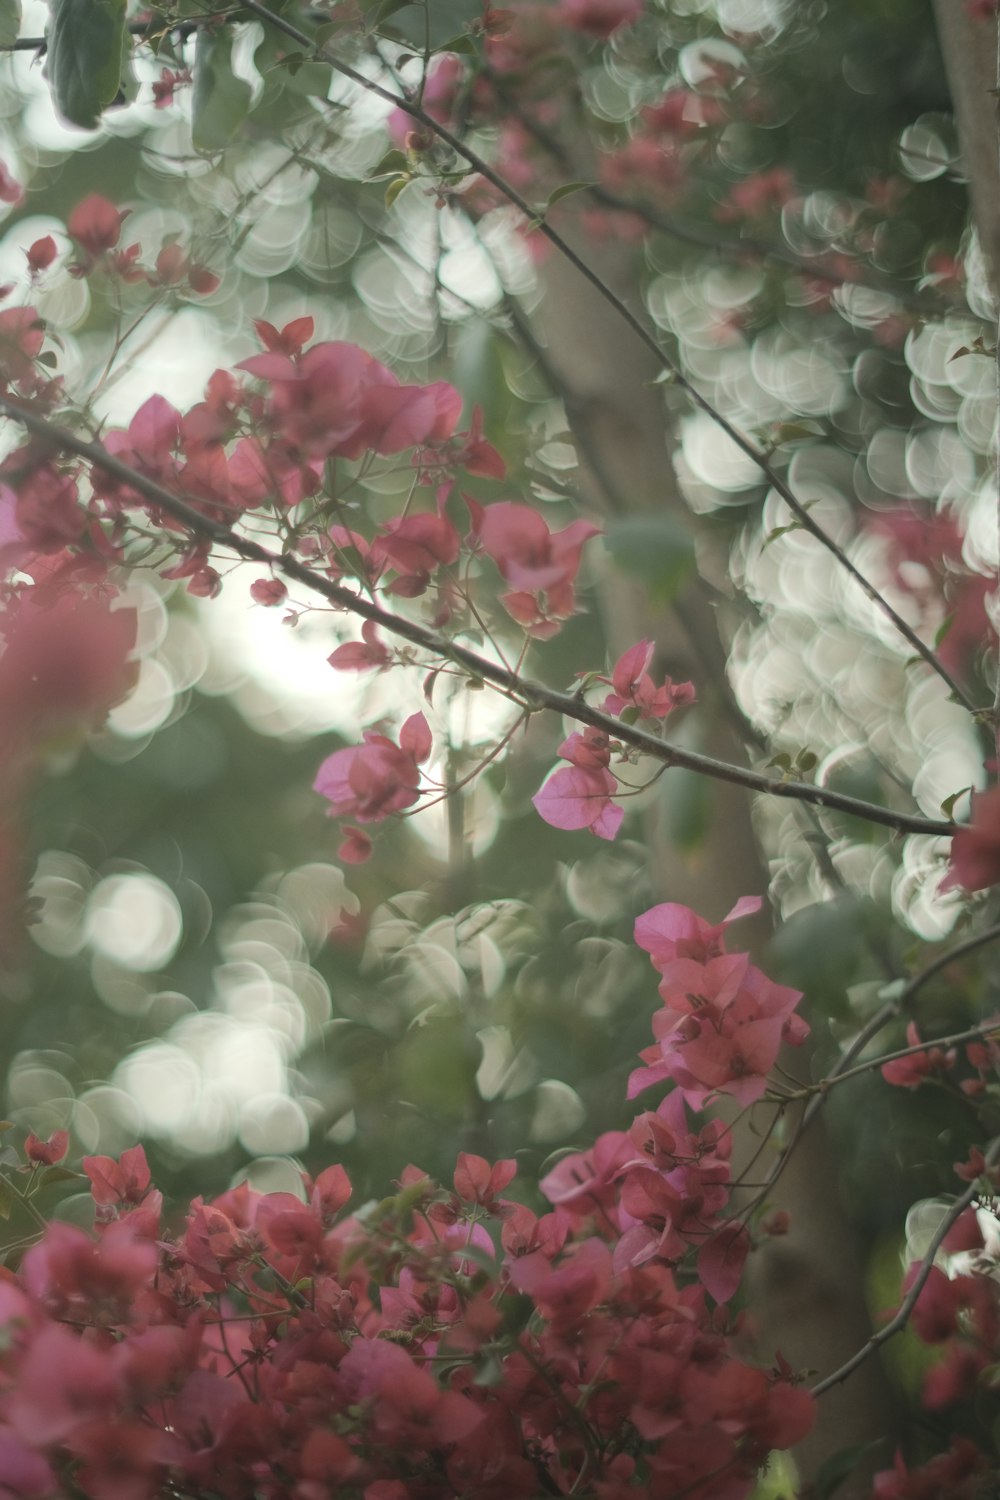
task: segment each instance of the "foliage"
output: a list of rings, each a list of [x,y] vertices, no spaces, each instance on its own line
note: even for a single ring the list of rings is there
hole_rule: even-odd
[[[993,385],[989,293],[964,223],[954,144],[923,6],[890,4],[818,23],[812,8],[728,0],[566,0],[501,9],[471,1],[132,9],[99,0],[54,0],[44,39],[0,3],[0,45],[46,65],[10,75],[46,115],[47,160],[23,133],[0,177],[16,262],[0,311],[2,588],[0,882],[12,1115],[28,1139],[9,1151],[0,1486],[14,1495],[325,1497],[535,1496],[727,1500],[750,1493],[767,1455],[807,1436],[818,1400],[903,1328],[937,1350],[919,1398],[958,1434],[944,1453],[918,1438],[874,1479],[875,1495],[976,1494],[996,1477],[996,1018],[983,968],[1000,874],[995,748]],[[819,1109],[864,1088],[871,1107],[839,1110],[844,1138],[871,1147],[870,1218],[893,1221],[915,1196],[946,1195],[907,1239],[898,1308],[845,1365],[812,1378],[766,1348],[753,1363],[737,1298],[748,1256],[797,1227],[768,1197]],[[683,901],[658,901],[634,925],[660,979],[654,1024],[624,929],[645,902],[658,799],[669,808],[677,849],[699,851],[705,817],[679,778],[760,796],[758,831],[771,862],[780,984],[726,944],[726,924],[760,909],[746,897],[715,927]],[[574,269],[633,353],[635,406],[651,392],[692,517],[648,509],[615,479],[584,370],[561,370],[528,315],[535,283]],[[326,660],[346,704],[334,748],[266,746],[224,703],[183,698],[208,669],[211,623],[233,598]],[[594,615],[616,588],[645,603],[639,639],[604,637]],[[631,244],[643,265],[644,316],[598,269]],[[143,388],[144,353],[181,328],[183,378]],[[651,621],[668,605],[704,651],[696,669]],[[733,1175],[728,1100],[762,1139]],[[185,1214],[162,1220],[139,1130]],[[887,1192],[877,1151],[895,1129],[908,1178]],[[720,757],[710,735],[725,712],[747,753]],[[630,1097],[657,1087],[658,1104],[629,1123],[619,1100]],[[92,1194],[64,1168],[72,1130]],[[851,1466],[833,1460],[814,1479],[833,1493]]]

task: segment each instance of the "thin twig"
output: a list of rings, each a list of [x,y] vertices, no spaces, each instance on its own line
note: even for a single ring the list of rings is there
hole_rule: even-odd
[[[916,653],[946,684],[953,695],[972,715],[979,715],[977,705],[934,652],[855,565],[836,541],[828,535],[769,462],[765,454],[706,398],[661,347],[640,318],[527,200],[475,151],[420,106],[371,79],[330,53],[328,49],[256,0],[243,0],[243,7],[276,28],[359,87],[401,110],[444,142],[519,210],[614,310],[656,359],[673,384],[682,389],[699,409],[706,414],[753,463],[793,513],[800,525],[825,547],[856,582],[872,604],[884,614]]]
[[[917,1276],[893,1317],[872,1335],[866,1343],[840,1367],[818,1382],[812,1389],[812,1395],[817,1398],[836,1385],[841,1383],[879,1348],[905,1327],[933,1268],[937,1254],[950,1230],[964,1211],[974,1202],[980,1191],[978,1181],[973,1181],[954,1202],[942,1219],[920,1264]],[[994,1166],[1000,1157],[1000,1136],[993,1140],[985,1157],[985,1169]]]
[[[118,479],[201,538],[284,574],[342,609],[378,624],[388,632],[462,667],[472,676],[502,689],[530,710],[547,710],[591,726],[671,767],[681,767],[758,792],[808,802],[905,833],[951,836],[957,831],[954,823],[894,811],[821,786],[772,777],[683,748],[591,706],[582,696],[560,692],[528,678],[418,624],[388,610],[315,572],[290,555],[276,553],[207,517],[193,506],[108,453],[101,445],[88,441],[13,402],[0,397],[0,412],[21,423],[44,443],[75,454]]]

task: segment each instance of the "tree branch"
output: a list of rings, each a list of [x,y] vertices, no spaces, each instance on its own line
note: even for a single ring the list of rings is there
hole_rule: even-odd
[[[845,1379],[880,1347],[905,1327],[933,1268],[937,1253],[948,1233],[965,1209],[969,1207],[979,1194],[978,1182],[973,1182],[955,1201],[944,1216],[927,1249],[914,1282],[893,1317],[870,1337],[864,1346],[836,1370],[818,1382],[812,1389],[813,1396],[818,1397]],[[1000,1158],[1000,1136],[993,1140],[985,1157],[985,1168],[993,1167]]]
[[[623,722],[587,703],[580,695],[564,693],[520,676],[517,672],[401,616],[311,570],[292,556],[276,553],[203,515],[197,508],[108,453],[100,444],[90,442],[5,398],[0,398],[0,412],[20,423],[37,438],[56,449],[74,454],[119,480],[186,527],[195,536],[228,549],[245,560],[263,564],[320,595],[339,608],[382,626],[387,632],[459,666],[479,680],[488,681],[532,710],[547,710],[594,727],[669,767],[680,767],[757,792],[807,802],[905,833],[953,836],[957,826],[950,822],[897,812],[824,787],[772,777],[667,743],[649,732]]]
[[[802,503],[773,467],[764,453],[705,397],[661,347],[642,321],[554,228],[485,159],[419,105],[376,82],[330,53],[328,49],[256,0],[240,0],[243,6],[363,89],[402,111],[443,141],[533,223],[541,233],[613,309],[657,360],[661,368],[752,462],[793,513],[801,526],[822,544],[857,583],[871,603],[885,615],[914,651],[946,684],[955,698],[972,714],[978,717],[979,708],[934,652],[871,583],[812,516],[808,506]]]

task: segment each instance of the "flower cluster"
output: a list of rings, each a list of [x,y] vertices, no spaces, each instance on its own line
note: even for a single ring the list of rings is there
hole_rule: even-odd
[[[394,1197],[347,1212],[352,1185],[338,1164],[304,1180],[301,1194],[256,1192],[244,1183],[210,1202],[195,1198],[181,1227],[166,1226],[142,1148],[83,1160],[95,1203],[96,1233],[54,1222],[0,1285],[0,1483],[23,1500],[69,1491],[98,1500],[151,1500],[166,1492],[249,1500],[531,1500],[540,1493],[572,1493],[593,1500],[742,1500],[769,1451],[798,1442],[812,1426],[815,1404],[780,1357],[769,1371],[735,1352],[740,1321],[728,1313],[749,1242],[745,1229],[724,1217],[729,1193],[728,1135],[721,1123],[691,1124],[679,1089],[627,1131],[602,1135],[591,1151],[565,1156],[540,1184],[550,1208],[537,1213],[525,1190],[509,1195],[517,1164],[460,1153],[450,1187],[436,1186],[418,1167],[406,1167]],[[67,1149],[64,1131],[47,1143],[30,1136],[21,1173],[30,1187]],[[687,912],[690,929],[718,933]]]
[[[750,962],[749,955],[725,952],[724,929],[731,922],[758,909],[759,901],[743,900],[722,923],[714,928],[683,906],[666,902],[637,919],[635,937],[661,976],[659,991],[665,1005],[654,1017],[655,1044],[641,1054],[644,1066],[633,1073],[629,1085],[630,1099],[654,1083],[672,1080],[689,1104],[699,1109],[713,1093],[729,1094],[745,1107],[761,1097],[782,1045],[802,1045],[810,1028],[794,1011],[802,996],[797,990],[775,984]]]

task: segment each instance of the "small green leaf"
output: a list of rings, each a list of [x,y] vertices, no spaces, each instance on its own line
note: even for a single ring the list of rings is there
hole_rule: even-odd
[[[818,1500],[829,1500],[840,1486],[857,1471],[859,1466],[866,1457],[882,1445],[883,1439],[876,1439],[866,1443],[842,1448],[825,1459],[817,1471],[813,1483],[813,1489]]]
[[[12,47],[18,36],[21,22],[21,5],[20,0],[0,0],[0,49]]]
[[[443,52],[467,55],[476,55],[477,51],[476,44],[471,36],[467,32],[456,35],[435,48],[434,52]]]
[[[410,164],[404,152],[394,148],[386,153],[367,176],[367,181],[377,181],[390,177],[394,177],[398,174],[407,172]]]
[[[44,73],[49,83],[56,110],[66,122],[84,129],[96,129],[102,111],[116,99],[121,85],[123,49],[127,44],[125,21],[126,0],[52,0],[51,18],[46,31],[46,58]]]
[[[818,756],[811,750],[806,748],[800,751],[796,758],[795,764],[799,771],[806,773],[814,769],[818,762]]]
[[[944,619],[935,634],[934,641],[934,648],[937,649],[943,642],[947,636],[955,620],[955,614],[953,611]]]
[[[414,0],[362,0],[362,5],[364,10],[371,13],[370,25],[372,29],[376,29],[392,15],[414,3]]]
[[[778,527],[769,532],[762,546],[761,551],[765,550],[773,542],[787,533],[803,529],[802,521],[796,520],[788,524]]]
[[[14,1200],[9,1184],[4,1179],[0,1178],[0,1218],[5,1219],[9,1219]]]
[[[215,32],[199,29],[195,53],[192,107],[192,142],[198,152],[213,153],[220,151],[234,138],[249,111],[252,95],[251,86],[244,80],[236,77],[232,69],[233,34],[226,30]]]
[[[773,757],[767,763],[767,768],[777,768],[785,772],[790,771],[792,766],[791,756],[786,752],[780,752]]]
[[[392,206],[403,190],[413,178],[407,175],[400,175],[388,183],[385,192],[385,205],[388,209]]]
[[[50,1165],[40,1174],[38,1182],[43,1185],[49,1185],[55,1183],[80,1180],[81,1174],[60,1165]]]
[[[578,192],[590,189],[595,184],[585,181],[575,181],[559,185],[549,196],[546,206],[546,212],[562,199]]]
[[[951,794],[942,801],[941,805],[941,811],[944,817],[950,820],[953,815],[955,805],[966,793],[974,790],[973,786],[966,786]]]

